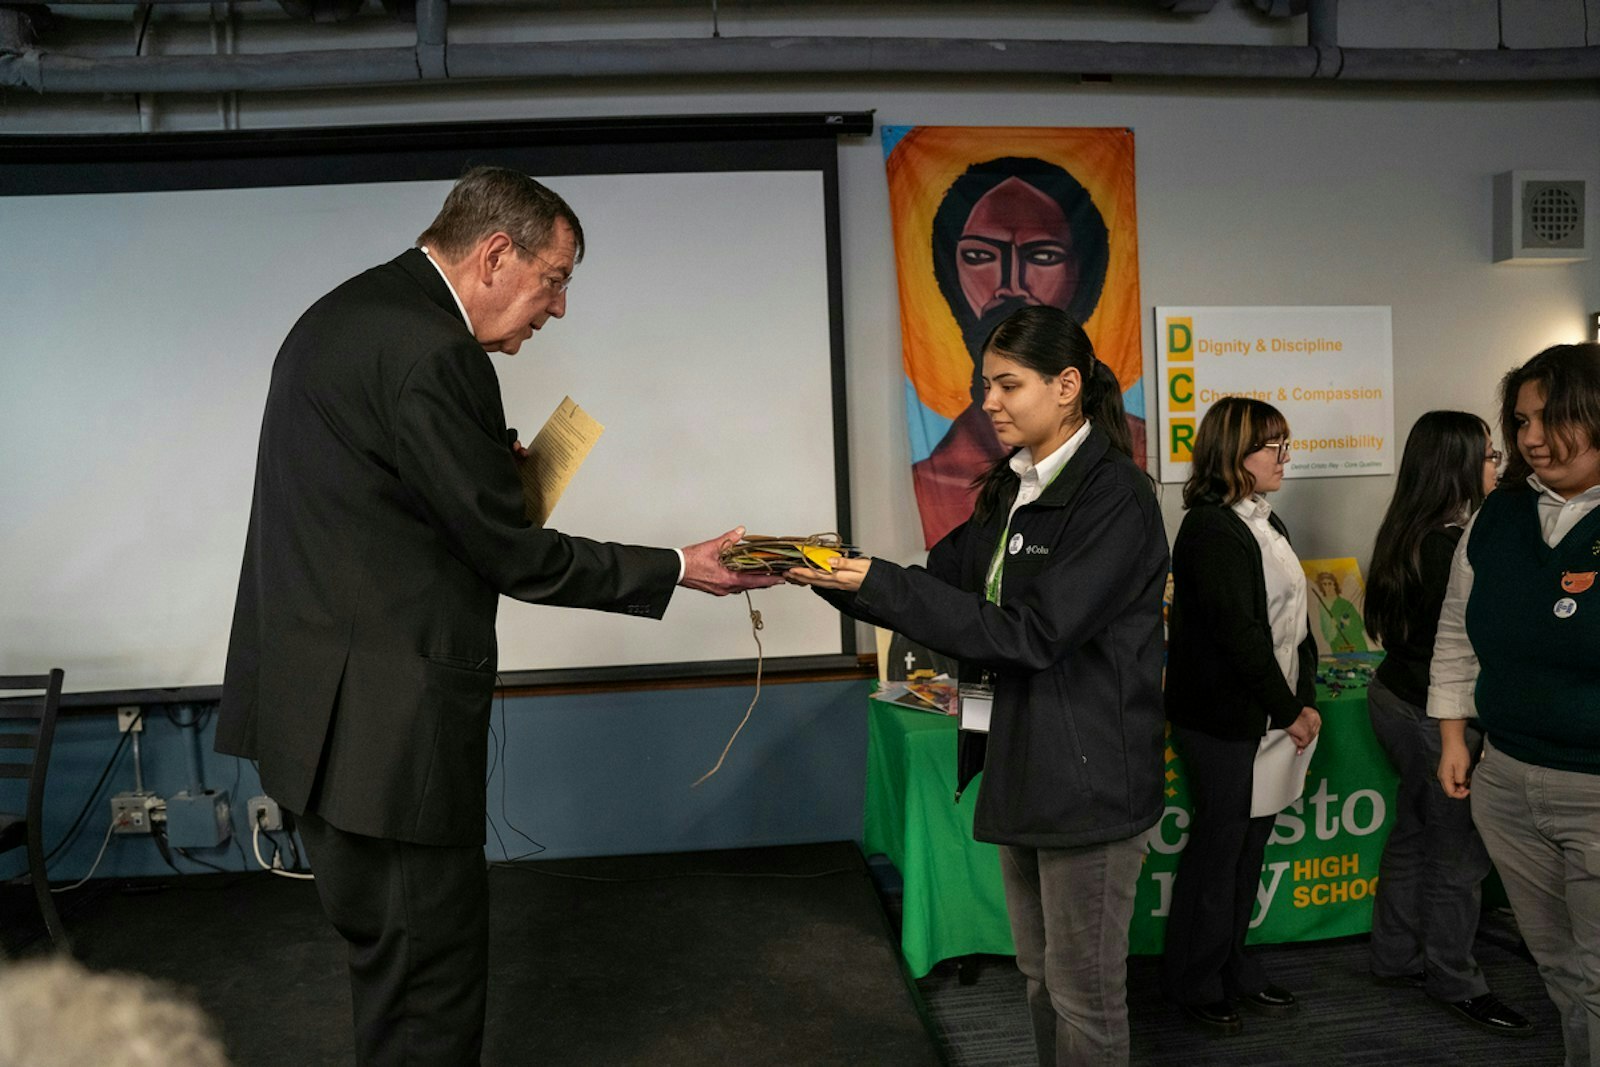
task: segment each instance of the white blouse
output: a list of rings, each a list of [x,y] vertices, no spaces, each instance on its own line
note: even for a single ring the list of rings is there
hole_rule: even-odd
[[[1271,508],[1264,496],[1257,494],[1232,504],[1232,509],[1247,525],[1261,548],[1267,599],[1268,616],[1276,659],[1290,690],[1297,689],[1299,678],[1298,648],[1308,634],[1307,581],[1299,560],[1287,539],[1269,523]]]

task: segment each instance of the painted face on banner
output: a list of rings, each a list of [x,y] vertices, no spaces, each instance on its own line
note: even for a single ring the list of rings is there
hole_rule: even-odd
[[[973,314],[980,317],[1007,305],[1037,305],[1068,309],[1078,285],[1078,266],[1073,250],[1071,229],[1061,207],[1054,199],[1019,177],[1009,178],[980,198],[965,223],[957,245],[956,265],[960,288]]]

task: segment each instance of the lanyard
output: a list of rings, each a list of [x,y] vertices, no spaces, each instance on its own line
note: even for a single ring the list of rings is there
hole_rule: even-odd
[[[1014,506],[1002,531],[989,567],[985,591],[986,601],[999,606],[1006,545],[1010,534],[1010,521],[1018,508]],[[1047,482],[1040,488],[1039,495],[1022,506],[1036,502],[1070,464],[1070,457],[1067,462],[1062,463]]]

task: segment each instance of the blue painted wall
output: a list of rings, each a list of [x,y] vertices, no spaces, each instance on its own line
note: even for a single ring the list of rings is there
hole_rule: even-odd
[[[751,686],[496,699],[490,754],[500,753],[487,786],[490,822],[486,852],[492,860],[536,852],[544,858],[691,851],[861,838],[863,810],[868,682],[847,681],[764,686],[753,713],[718,773],[696,789],[691,783],[712,767],[755,693]],[[113,714],[66,716],[59,725],[47,789],[47,850],[62,839],[120,740]],[[204,785],[230,791],[236,840],[221,848],[190,850],[192,855],[228,870],[255,869],[244,802],[262,791],[252,764],[212,752],[214,716],[205,715],[200,728]],[[125,745],[116,766],[73,841],[49,864],[51,882],[60,887],[88,873],[110,823],[108,795],[134,788],[131,748]],[[186,731],[170,720],[161,706],[146,708],[142,753],[145,786],[166,798],[189,786]],[[171,874],[149,835],[113,835],[96,878]],[[26,868],[18,850],[0,857],[0,878],[12,878]],[[174,855],[180,870],[199,873],[206,868]]]

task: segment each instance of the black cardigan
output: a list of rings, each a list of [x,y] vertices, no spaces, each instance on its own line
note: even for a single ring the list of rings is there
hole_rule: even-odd
[[[1246,523],[1229,506],[1200,503],[1186,513],[1173,547],[1173,600],[1170,615],[1168,662],[1165,685],[1165,709],[1171,722],[1224,739],[1250,739],[1262,736],[1268,725],[1282,729],[1292,724],[1304,707],[1315,705],[1316,644],[1309,631],[1299,648],[1299,677],[1296,689],[1291,691],[1276,660],[1269,620],[1261,548]],[[1275,512],[1268,521],[1287,538],[1287,530]]]

